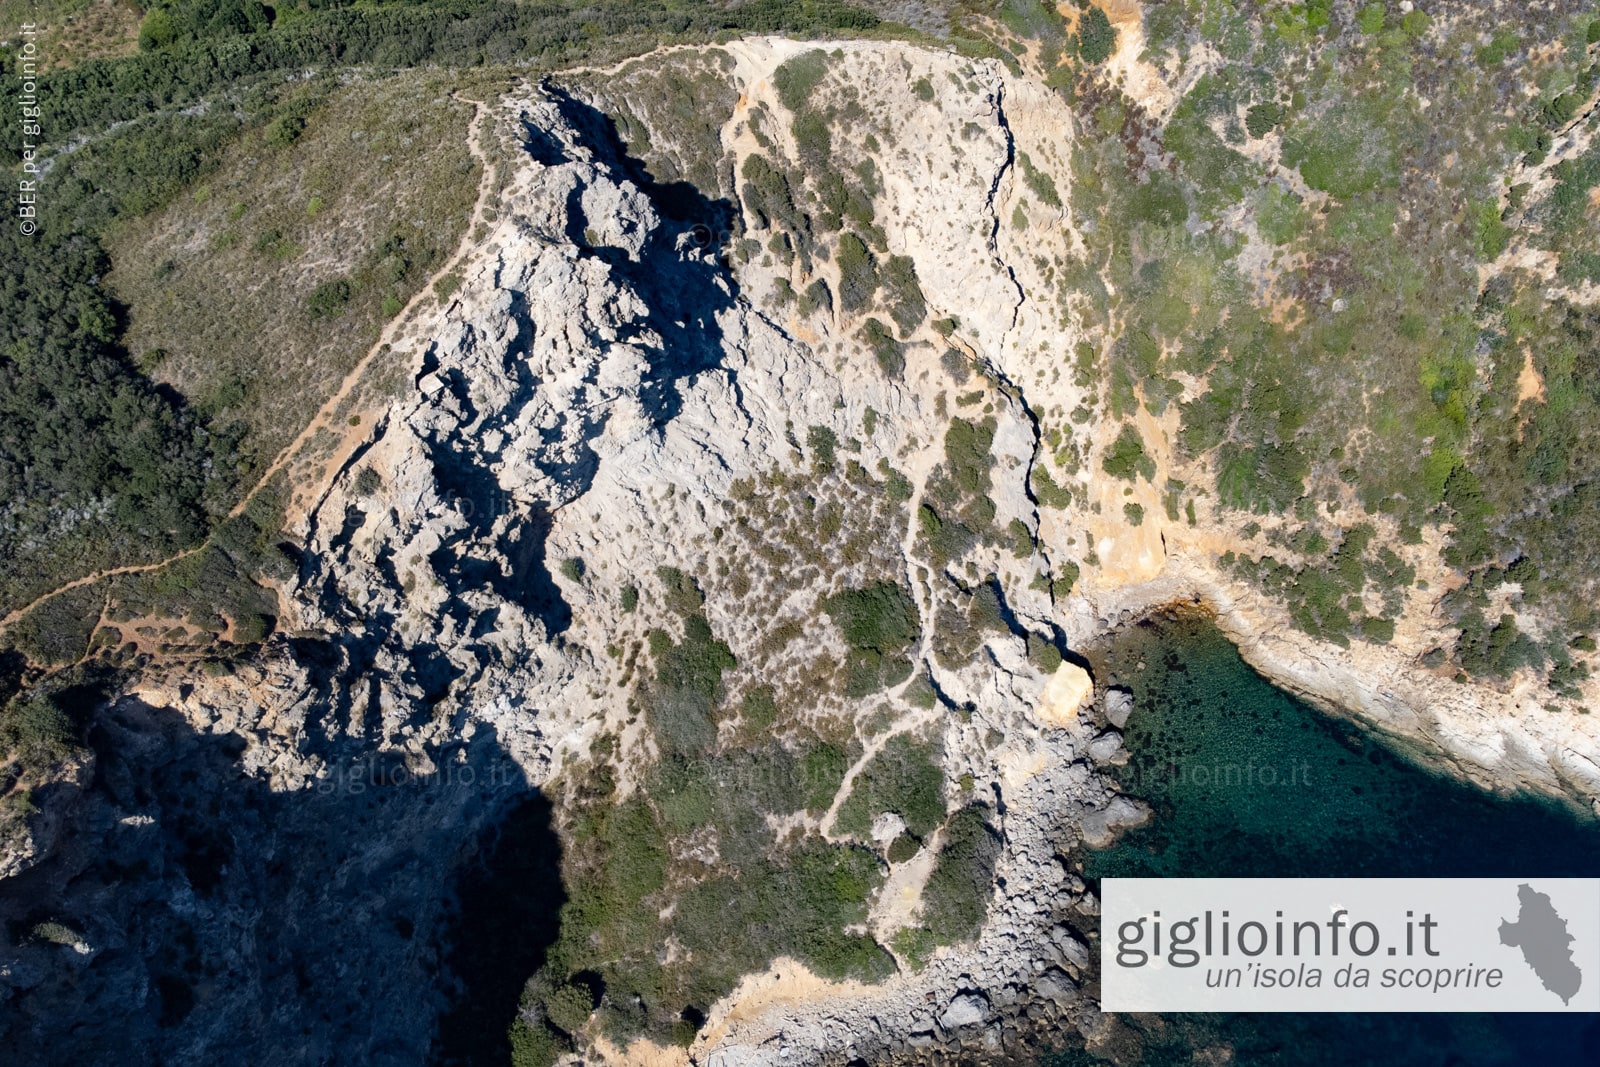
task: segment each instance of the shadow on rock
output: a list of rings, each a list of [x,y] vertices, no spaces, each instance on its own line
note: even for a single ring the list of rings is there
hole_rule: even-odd
[[[96,781],[75,810],[56,854],[0,887],[0,1037],[7,1064],[373,1064],[506,1063],[506,1035],[524,979],[541,963],[565,895],[559,879],[560,849],[546,800],[531,787],[490,730],[436,757],[439,765],[420,774],[397,755],[360,754],[330,764],[328,778],[297,792],[275,792],[240,768],[240,737],[197,733],[174,712],[125,699],[100,714],[88,738],[98,757]]]

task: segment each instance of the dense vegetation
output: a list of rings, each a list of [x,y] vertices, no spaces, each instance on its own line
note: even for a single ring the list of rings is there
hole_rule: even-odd
[[[1555,254],[1558,280],[1580,284],[1594,258],[1589,192],[1600,179],[1593,149],[1549,163],[1553,132],[1594,122],[1589,110],[1600,75],[1590,14],[1569,3],[1531,25],[1505,26],[1488,6],[1399,9],[1394,5],[1208,3],[1150,5],[1145,26],[1151,51],[1190,63],[1203,43],[1219,56],[1161,123],[1083,66],[1053,79],[1093,130],[1075,149],[1072,209],[1091,246],[1088,263],[1059,275],[1086,325],[1108,335],[1106,416],[1125,420],[1140,406],[1157,416],[1178,405],[1177,459],[1209,468],[1221,517],[1245,530],[1267,515],[1274,548],[1240,562],[1238,572],[1284,598],[1298,627],[1333,640],[1388,640],[1418,576],[1365,546],[1371,522],[1386,553],[1437,525],[1449,536],[1444,563],[1471,574],[1468,592],[1444,600],[1462,638],[1432,659],[1474,676],[1500,677],[1519,666],[1542,668],[1557,694],[1574,695],[1573,639],[1594,629],[1592,568],[1580,549],[1600,464],[1593,439],[1590,313],[1580,300],[1501,258],[1524,243]],[[1103,459],[1107,474],[1152,477],[1144,442],[1128,427]],[[1193,485],[1167,490],[1168,516],[1194,512]],[[1533,196],[1539,167],[1556,179],[1548,195]],[[1034,475],[1042,498],[1055,495],[1055,481]],[[1528,583],[1501,578],[1515,564]]]
[[[205,495],[219,476],[212,468],[226,464],[226,442],[212,441],[186,406],[158,392],[118,351],[118,312],[97,282],[109,264],[92,238],[50,232],[30,240],[8,225],[0,239],[0,254],[11,267],[0,281],[0,459],[0,499],[5,500],[0,528],[0,606],[10,607],[51,582],[65,561],[88,558],[108,565],[136,561],[192,542],[206,527]]]
[[[250,0],[196,0],[154,5],[144,19],[139,56],[95,61],[47,77],[41,86],[41,108],[52,117],[52,137],[62,142],[72,133],[98,130],[169,106],[187,104],[263,72],[341,66],[415,67],[430,64],[457,67],[524,62],[544,67],[643,50],[668,37],[703,38],[723,30],[798,33],[869,29],[879,22],[873,14],[834,0],[751,0],[745,3],[693,5],[630,2],[519,4],[486,0],[449,0],[443,3],[310,3],[301,8],[267,8]],[[8,124],[0,140],[9,158],[18,157],[21,130]]]

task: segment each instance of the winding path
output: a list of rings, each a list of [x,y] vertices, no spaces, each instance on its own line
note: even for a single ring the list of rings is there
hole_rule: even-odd
[[[464,232],[455,252],[413,295],[405,306],[386,324],[375,343],[343,379],[338,389],[324,402],[295,439],[279,452],[253,485],[229,512],[228,518],[238,517],[267,483],[284,468],[317,432],[331,425],[334,414],[378,355],[389,349],[420,303],[432,296],[435,283],[459,267],[473,249],[473,232],[493,190],[494,171],[482,144],[483,125],[489,110],[485,102],[457,96],[457,100],[475,106],[466,141],[467,150],[480,167],[480,180],[476,198]],[[155,571],[203,551],[210,543],[210,535],[197,544],[158,561],[105,569],[73,580],[39,596],[0,619],[0,637],[4,636],[10,628],[44,603],[60,595],[117,576]]]

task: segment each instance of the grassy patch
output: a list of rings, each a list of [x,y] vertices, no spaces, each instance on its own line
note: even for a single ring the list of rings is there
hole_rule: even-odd
[[[239,440],[239,471],[246,480],[301,430],[307,418],[372,344],[383,321],[441,266],[464,232],[477,187],[477,171],[463,146],[470,106],[450,100],[447,80],[436,75],[410,74],[338,88],[315,85],[302,91],[304,129],[288,145],[274,146],[268,134],[238,142],[206,182],[208,197],[176,199],[168,208],[119,230],[111,245],[111,286],[131,310],[127,342],[136,357],[161,351],[156,377],[190,396],[201,398],[214,428],[230,428]],[[254,240],[229,242],[226,237],[268,233],[283,255],[257,253]],[[304,208],[312,200],[321,202],[315,215]]]

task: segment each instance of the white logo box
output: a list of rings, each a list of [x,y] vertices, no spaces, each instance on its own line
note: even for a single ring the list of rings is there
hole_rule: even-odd
[[[1185,879],[1107,878],[1102,881],[1101,1005],[1109,1012],[1600,1012],[1600,879]]]

